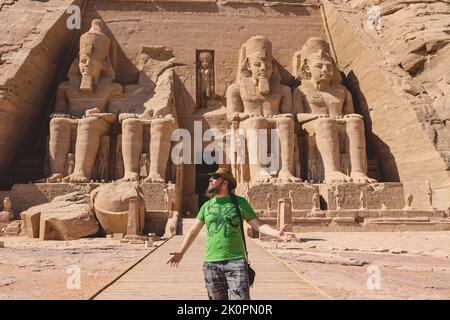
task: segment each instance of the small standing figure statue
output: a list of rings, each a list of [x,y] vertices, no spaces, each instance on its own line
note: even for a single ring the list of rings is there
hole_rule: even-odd
[[[4,211],[8,212],[12,212],[12,205],[11,201],[9,197],[5,197],[3,202],[4,210]]]
[[[338,188],[338,186],[336,186],[333,192],[334,198],[335,196],[336,210],[341,210],[342,199],[342,195]]]
[[[8,222],[12,220],[14,220],[14,216],[12,208],[12,204],[10,199],[9,197],[5,197],[3,202],[3,206],[4,208],[2,212],[0,212],[0,222]]]
[[[207,51],[201,51],[199,54],[199,59],[200,65],[198,69],[198,74],[200,94],[200,108],[207,108],[207,99],[213,98],[214,94],[214,77],[213,58],[211,52]]]
[[[75,164],[75,158],[73,153],[68,153],[67,158],[67,165],[66,174],[69,175],[73,173]]]
[[[169,203],[170,205],[170,201],[169,192],[167,188],[165,188],[164,191],[164,196],[165,208],[168,212],[171,209]]]
[[[140,177],[142,178],[146,178],[149,174],[149,157],[147,153],[143,153],[141,157],[140,166]]]
[[[290,199],[292,206],[292,211],[294,208],[294,196],[292,188],[291,190],[289,190],[288,194],[288,198]]]
[[[245,186],[244,193],[244,197],[248,202],[249,200],[249,194],[250,188],[248,182]]]
[[[313,205],[313,211],[319,211],[320,209],[320,197],[318,192],[315,192],[313,195],[312,199]]]
[[[430,184],[428,180],[426,182],[427,190],[427,194],[429,201],[430,208],[433,209],[433,191]]]
[[[266,197],[267,211],[270,212],[272,208],[272,194],[270,193],[268,193]]]
[[[405,205],[404,210],[412,210],[412,207],[413,197],[412,193],[408,193],[405,199]]]
[[[294,199],[293,194],[293,190],[291,190],[293,189],[289,190],[288,196],[291,200],[292,201],[293,201],[293,197]]]
[[[366,208],[365,203],[365,195],[364,190],[361,190],[359,200],[360,208],[358,209],[363,210],[367,209]]]

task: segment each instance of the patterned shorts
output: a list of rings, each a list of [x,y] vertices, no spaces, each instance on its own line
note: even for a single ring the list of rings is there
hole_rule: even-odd
[[[239,259],[235,260],[232,260],[216,262],[204,262],[203,269],[206,287],[208,292],[208,296],[210,300],[250,300],[250,289],[248,275],[248,266],[245,259]]]

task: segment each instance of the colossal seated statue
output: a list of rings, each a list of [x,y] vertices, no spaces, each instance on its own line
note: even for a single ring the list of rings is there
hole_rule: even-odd
[[[344,182],[370,183],[377,182],[367,176],[367,168],[366,145],[364,130],[364,123],[361,115],[355,113],[351,94],[341,83],[341,77],[336,65],[331,57],[328,44],[322,39],[313,37],[308,40],[300,51],[294,55],[294,72],[302,81],[300,86],[293,91],[293,111],[297,115],[297,119],[310,136],[314,136],[318,150],[323,161],[325,179],[325,183]],[[340,143],[338,134],[340,125],[345,127],[344,131],[348,139],[348,145],[351,170],[350,176],[341,172]]]
[[[103,30],[103,22],[97,19],[92,21],[91,29],[80,37],[80,45],[79,58],[74,61],[69,71],[69,80],[60,84],[57,90],[55,113],[51,114],[49,146],[50,175],[45,181],[50,182],[56,182],[60,181],[81,183],[90,181],[92,169],[98,152],[101,136],[108,134],[111,125],[115,120],[115,114],[105,112],[111,99],[121,96],[123,90],[120,84],[112,82],[114,75],[109,56],[111,41],[105,34]],[[70,151],[71,133],[73,125],[77,128],[77,135],[75,149],[75,160],[74,171],[69,176],[64,177],[66,159]]]
[[[143,65],[137,65],[141,70],[138,85],[130,85],[125,88],[125,93],[122,99],[114,100],[113,105],[119,104],[120,113],[119,118],[122,128],[122,134],[121,138],[124,169],[124,177],[119,181],[138,181],[143,173],[141,169],[142,158],[149,154],[149,170],[143,182],[166,182],[166,172],[172,143],[171,134],[178,126],[176,111],[174,104],[174,73],[173,68],[176,64],[172,59],[168,61],[154,61],[143,52],[141,59]],[[144,136],[145,132],[150,139],[149,146],[144,146],[145,141]]]
[[[274,175],[280,182],[296,182],[301,180],[294,176],[294,118],[292,112],[292,97],[290,88],[281,84],[281,78],[272,55],[272,44],[268,39],[262,36],[254,36],[244,43],[240,52],[237,81],[227,89],[227,105],[228,121],[232,123],[238,123],[239,128],[245,132],[250,164],[248,182],[270,182]],[[281,167],[277,168],[275,174],[269,171],[258,155],[263,143],[259,135],[253,136],[248,133],[253,129],[278,129],[280,144],[280,155],[274,155],[280,157]],[[253,162],[250,157],[257,157]]]

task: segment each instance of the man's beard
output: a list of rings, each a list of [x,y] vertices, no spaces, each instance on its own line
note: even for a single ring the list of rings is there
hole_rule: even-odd
[[[209,185],[207,191],[206,190],[206,195],[211,198],[217,194],[220,193],[223,183],[223,181],[221,184],[217,186]]]

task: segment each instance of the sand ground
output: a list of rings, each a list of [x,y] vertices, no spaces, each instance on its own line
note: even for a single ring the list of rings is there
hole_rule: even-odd
[[[320,233],[309,233],[295,234],[302,242],[281,243],[273,241],[266,241],[261,244],[286,262],[305,278],[328,294],[334,299],[450,299],[450,232],[365,232],[347,233],[326,232]]]
[[[289,243],[282,243],[275,241],[257,241],[291,266],[306,279],[335,299],[450,299],[450,232],[357,232],[353,233],[339,232],[310,232],[296,235],[301,241],[293,241]],[[121,244],[118,240],[99,238],[91,238],[72,241],[41,241],[20,236],[0,237],[5,247],[0,249],[0,299],[87,299],[153,249],[138,245]],[[77,267],[80,271],[80,287],[77,286]]]
[[[0,237],[0,241],[4,241],[4,248],[0,248],[0,299],[87,299],[96,292],[119,275],[146,254],[155,248],[147,248],[143,245],[120,244],[120,240],[101,238],[88,238],[72,241],[42,241],[21,236],[12,236],[10,237]],[[162,242],[154,242],[159,245]]]

